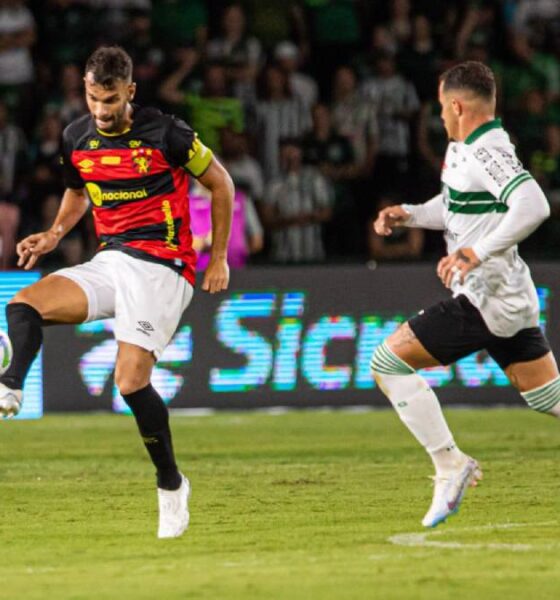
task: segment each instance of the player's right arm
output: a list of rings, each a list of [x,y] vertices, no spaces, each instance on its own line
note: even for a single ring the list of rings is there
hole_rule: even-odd
[[[445,229],[443,196],[439,194],[422,205],[413,205],[407,204],[391,206],[384,209],[380,212],[374,224],[374,228],[377,234],[385,236],[390,235],[393,227],[398,226],[416,227],[421,228],[437,230],[441,230]]]
[[[65,192],[56,218],[50,229],[46,231],[30,235],[18,243],[16,249],[19,258],[17,265],[27,270],[34,267],[39,257],[54,250],[64,235],[74,227],[87,211],[89,204],[84,189],[72,189],[68,188]]]
[[[395,205],[384,208],[380,211],[374,223],[375,232],[379,235],[386,236],[391,235],[393,227],[400,226],[404,226],[410,218],[410,213],[405,210],[401,205]]]
[[[85,184],[79,171],[72,161],[72,152],[75,144],[76,124],[71,124],[63,131],[61,161],[64,184],[66,188],[56,217],[54,222],[49,230],[31,235],[20,241],[16,247],[18,258],[18,265],[26,270],[33,268],[41,255],[49,253],[56,248],[62,237],[70,231],[84,215],[90,204],[84,189]]]

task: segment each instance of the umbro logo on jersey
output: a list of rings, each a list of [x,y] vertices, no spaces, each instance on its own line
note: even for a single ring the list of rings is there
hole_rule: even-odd
[[[154,332],[154,329],[150,322],[146,321],[137,321],[137,322],[139,326],[136,330],[150,336],[150,332]]]
[[[78,166],[83,173],[92,173],[93,171],[93,167],[95,163],[91,160],[89,159],[84,159],[78,163]]]

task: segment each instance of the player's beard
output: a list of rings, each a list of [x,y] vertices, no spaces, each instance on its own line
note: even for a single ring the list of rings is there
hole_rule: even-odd
[[[105,127],[101,127],[97,124],[98,128],[104,133],[121,133],[126,128],[124,127],[126,112],[126,107],[121,111],[113,116],[109,121],[104,122]]]

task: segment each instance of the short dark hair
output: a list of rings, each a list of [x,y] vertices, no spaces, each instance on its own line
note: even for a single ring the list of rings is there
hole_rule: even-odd
[[[483,63],[476,61],[466,61],[452,67],[447,70],[440,76],[440,80],[443,84],[443,91],[446,92],[452,89],[457,90],[469,90],[485,100],[491,100],[495,97],[496,89],[496,85],[494,75],[491,69]]]
[[[131,81],[133,65],[132,60],[126,51],[122,48],[118,46],[103,46],[96,49],[86,62],[85,73],[92,72],[95,83],[107,88],[112,88],[117,80],[127,81]]]

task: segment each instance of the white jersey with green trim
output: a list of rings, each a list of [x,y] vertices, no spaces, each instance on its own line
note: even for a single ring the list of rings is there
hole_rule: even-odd
[[[502,128],[500,119],[495,119],[479,127],[462,142],[451,142],[447,149],[441,177],[444,214],[445,237],[449,254],[461,248],[471,247],[494,230],[508,212],[508,199],[513,191],[524,182],[532,178],[515,155],[515,149],[506,131]],[[501,253],[490,257],[467,275],[462,285],[456,276],[451,286],[454,296],[464,294],[480,311],[491,333],[503,337],[511,337],[524,328],[537,326],[539,321],[539,307],[538,296],[527,265],[518,255],[517,246],[515,245]]]

